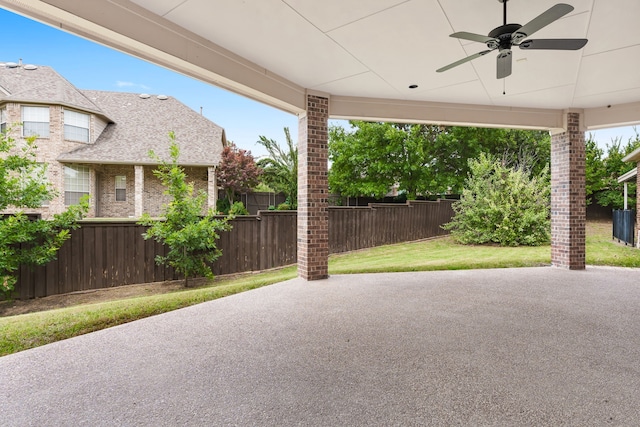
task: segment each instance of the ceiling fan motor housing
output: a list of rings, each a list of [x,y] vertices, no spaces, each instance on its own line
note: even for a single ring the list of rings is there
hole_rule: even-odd
[[[499,47],[501,49],[510,49],[513,44],[515,40],[514,34],[523,26],[519,24],[507,24],[498,27],[492,30],[488,35],[488,36],[498,40],[498,43],[494,40],[488,41],[487,45],[490,49],[494,49]],[[526,37],[526,35],[522,35],[522,38]],[[521,36],[518,33],[517,36]]]

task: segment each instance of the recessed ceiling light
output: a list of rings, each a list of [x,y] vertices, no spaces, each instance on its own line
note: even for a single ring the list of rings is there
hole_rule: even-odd
[[[409,85],[409,87],[410,89],[414,89],[418,88],[418,85],[416,84],[413,84]]]

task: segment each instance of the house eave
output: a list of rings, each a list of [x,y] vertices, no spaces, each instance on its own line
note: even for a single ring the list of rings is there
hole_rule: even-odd
[[[634,179],[637,175],[638,169],[637,167],[618,177],[618,183],[622,183]]]
[[[640,162],[640,148],[638,148],[628,155],[623,158],[622,160],[625,162]]]
[[[60,157],[55,160],[63,164],[80,164],[103,165],[113,165],[136,166],[158,166],[159,163],[155,162],[147,161],[142,162],[121,160],[112,160],[90,159],[82,158],[64,157]],[[217,164],[205,163],[201,163],[179,162],[178,165],[182,167],[217,167]]]

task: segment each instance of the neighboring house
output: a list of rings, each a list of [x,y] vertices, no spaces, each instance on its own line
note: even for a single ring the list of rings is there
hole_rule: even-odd
[[[169,132],[173,130],[180,148],[180,163],[197,190],[205,190],[208,195],[208,207],[216,208],[217,192],[215,169],[219,163],[226,140],[224,129],[189,108],[174,98],[168,96],[86,90],[79,90],[50,67],[0,62],[0,130],[12,129],[14,139],[19,140],[26,136],[37,135],[37,161],[47,164],[47,177],[60,194],[32,213],[39,213],[46,217],[64,210],[67,205],[76,203],[82,195],[90,195],[90,217],[138,217],[145,212],[153,216],[160,214],[162,205],[168,201],[163,188],[153,173],[156,163],[147,155],[151,149],[163,159],[169,160]]]
[[[622,159],[627,162],[632,162],[636,164],[637,167],[617,179],[620,182],[625,182],[625,208],[626,206],[626,188],[627,190],[626,182],[634,179],[637,184],[636,189],[637,194],[636,201],[636,218],[635,223],[637,240],[636,246],[640,249],[640,174],[638,174],[638,170],[640,167],[640,148],[638,148]]]

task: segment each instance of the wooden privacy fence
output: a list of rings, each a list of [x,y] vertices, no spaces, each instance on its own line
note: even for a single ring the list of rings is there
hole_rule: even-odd
[[[449,234],[440,227],[450,221],[453,215],[452,200],[441,200],[437,201],[409,201],[405,204],[371,204],[365,207],[329,207],[329,247],[330,253],[337,253],[390,244],[417,240]]]
[[[132,221],[82,221],[80,228],[73,231],[71,237],[60,250],[56,259],[44,266],[34,268],[22,267],[16,289],[20,298],[24,299],[117,286],[180,279],[179,275],[171,268],[155,265],[155,256],[166,254],[163,245],[141,238],[146,229]],[[412,201],[405,204],[372,204],[367,207],[329,207],[329,253],[336,253],[400,242],[417,240],[447,234],[440,226],[450,220],[453,214],[450,201],[443,200],[435,202]],[[296,263],[297,215],[296,211],[260,211],[258,215],[238,217],[232,221],[233,230],[221,233],[218,245],[224,254],[213,264],[214,275],[263,270]]]

